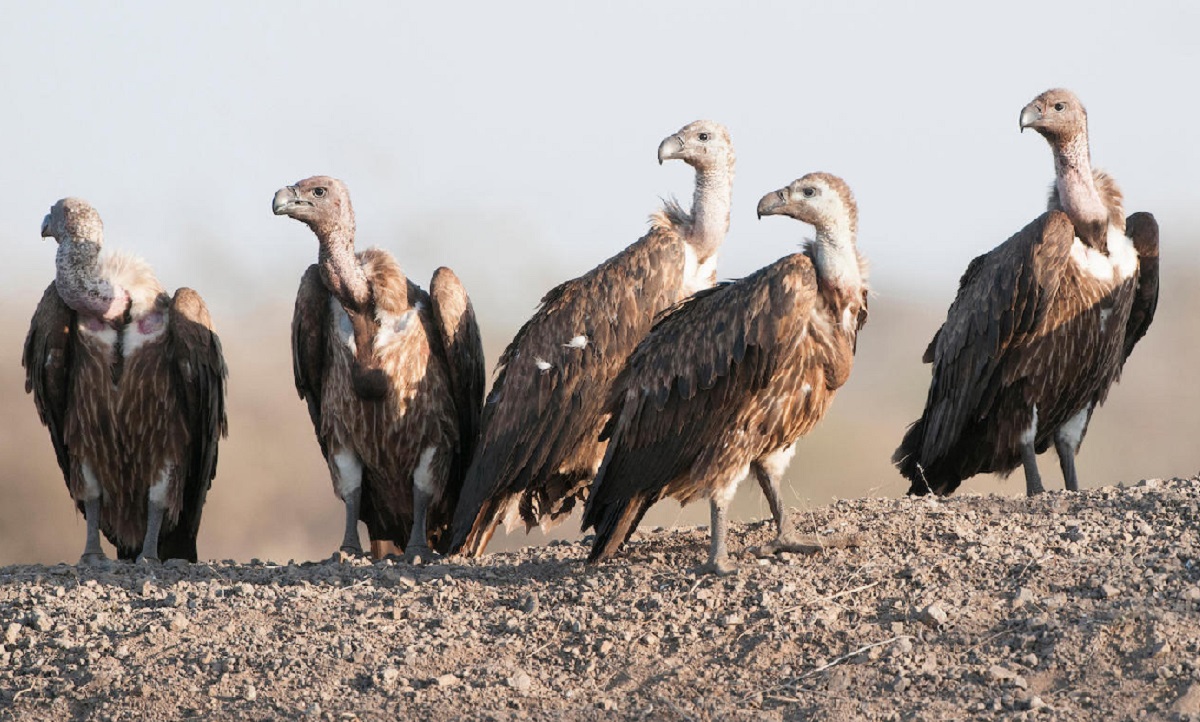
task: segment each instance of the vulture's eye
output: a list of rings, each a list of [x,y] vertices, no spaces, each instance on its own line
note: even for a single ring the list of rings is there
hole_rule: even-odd
[[[810,187],[804,187],[802,191],[803,196],[807,198],[811,198],[815,196],[816,192],[814,188]]]
[[[1057,111],[1062,112],[1065,108],[1065,104],[1061,102],[1059,102],[1054,105],[1054,110]]]
[[[326,196],[326,189],[322,187],[318,187],[313,190],[313,195],[318,198]]]
[[[698,135],[699,140],[703,142],[707,142],[710,138],[710,134],[706,132],[703,132]]]

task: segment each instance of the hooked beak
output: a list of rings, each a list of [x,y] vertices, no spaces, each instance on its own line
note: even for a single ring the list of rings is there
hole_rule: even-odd
[[[277,191],[274,196],[272,206],[273,213],[276,215],[285,215],[294,207],[304,205],[312,206],[311,202],[301,200],[294,186],[288,186]]]
[[[665,160],[677,158],[682,151],[684,146],[683,140],[676,134],[668,137],[661,142],[658,148],[657,155],[660,166]]]
[[[1036,104],[1032,103],[1023,108],[1020,117],[1020,132],[1029,127],[1034,127],[1036,123],[1042,119],[1042,111]]]
[[[757,215],[759,219],[768,215],[775,215],[781,213],[781,209],[787,205],[787,189],[785,188],[767,194],[761,198],[757,206]]]
[[[42,238],[46,238],[51,236],[50,228],[51,218],[51,214],[46,214],[42,222],[41,227],[40,234]]]

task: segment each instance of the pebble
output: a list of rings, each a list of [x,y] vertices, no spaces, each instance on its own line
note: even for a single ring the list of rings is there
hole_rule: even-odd
[[[926,625],[936,629],[939,628],[946,623],[948,618],[946,613],[938,603],[934,602],[925,607],[922,611],[921,618]]]
[[[14,622],[8,624],[5,630],[4,639],[7,644],[15,644],[20,636],[22,626]]]
[[[529,675],[522,671],[518,670],[515,674],[508,678],[507,682],[510,687],[523,694],[528,693],[532,685],[532,680]]]
[[[447,673],[436,678],[435,682],[438,687],[446,688],[455,686],[459,684],[461,680],[455,675],[451,673]]]

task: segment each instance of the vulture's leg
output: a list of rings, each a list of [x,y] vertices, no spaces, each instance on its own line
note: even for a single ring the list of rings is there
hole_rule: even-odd
[[[158,547],[162,521],[165,511],[165,499],[172,473],[172,469],[168,466],[161,473],[157,481],[150,489],[148,495],[148,505],[147,526],[142,551],[137,560],[141,562],[159,562]]]
[[[1078,491],[1078,480],[1074,460],[1090,420],[1092,405],[1088,404],[1059,429],[1055,435],[1055,447],[1058,455],[1067,491]]]
[[[428,562],[435,557],[428,545],[427,520],[428,510],[433,499],[433,489],[444,487],[435,480],[435,460],[438,450],[436,446],[429,446],[422,453],[413,475],[412,485],[413,493],[413,522],[404,556],[405,561],[412,563]]]
[[[344,449],[332,455],[337,487],[345,504],[345,530],[340,552],[353,555],[362,555],[363,552],[359,537],[358,526],[361,504],[363,468],[361,462],[355,454]]]
[[[435,555],[428,545],[427,536],[427,516],[428,508],[432,500],[432,494],[419,484],[413,483],[413,522],[403,559],[410,564],[418,564],[430,561]]]
[[[757,556],[767,556],[780,552],[811,553],[819,544],[814,538],[797,536],[783,506],[778,481],[780,473],[772,474],[765,464],[756,461],[751,467],[768,502],[777,530],[776,538],[756,550]]]
[[[84,501],[85,514],[87,527],[85,548],[80,559],[80,564],[86,564],[99,562],[105,560],[106,556],[101,546],[100,537],[99,521],[101,512],[99,496]]]
[[[1026,480],[1027,496],[1030,497],[1043,493],[1044,489],[1037,466],[1036,459],[1036,451],[1033,441],[1021,441],[1020,450]]]
[[[728,525],[727,514],[728,499],[723,498],[710,500],[711,518],[710,527],[711,543],[710,552],[708,561],[696,570],[698,574],[714,574],[720,576],[727,576],[735,573],[737,569],[728,556],[726,545],[727,529]]]

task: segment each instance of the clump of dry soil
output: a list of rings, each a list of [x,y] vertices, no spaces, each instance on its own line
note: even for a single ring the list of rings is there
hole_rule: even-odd
[[[617,562],[589,569],[581,544],[559,543],[464,563],[423,566],[357,561],[142,566],[111,562],[96,568],[17,566],[0,569],[0,717],[38,720],[235,719],[695,719],[1200,719],[1200,571],[1197,567],[1200,479],[1175,479],[1073,494],[1050,493],[1033,500],[965,495],[945,500],[863,498],[796,515],[799,529],[833,538],[858,537],[861,546],[759,560],[742,553],[740,574],[730,578],[696,577],[689,570],[705,556],[707,529],[641,530]],[[733,529],[734,548],[761,544],[772,536],[769,523]]]

